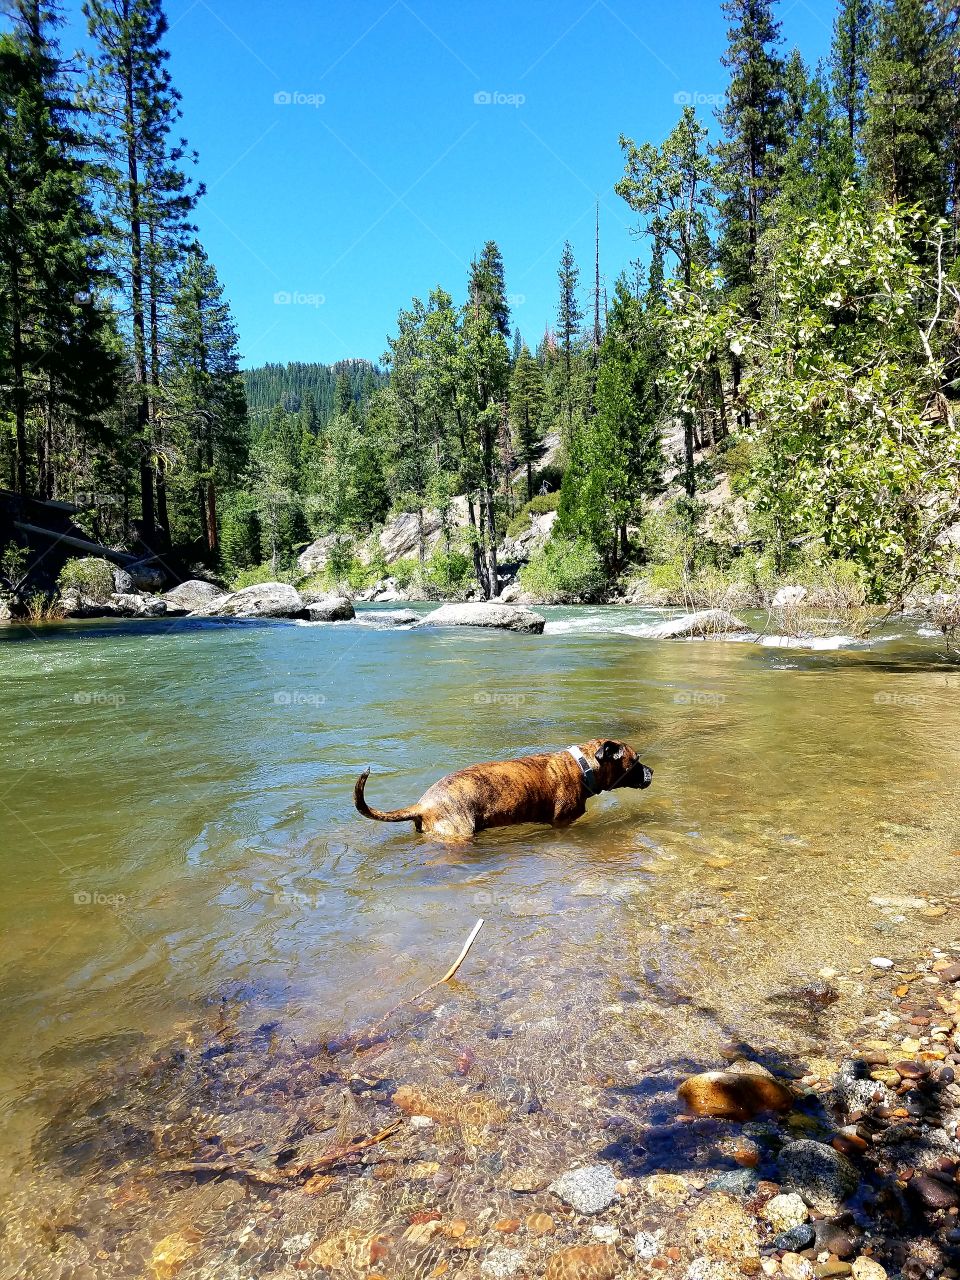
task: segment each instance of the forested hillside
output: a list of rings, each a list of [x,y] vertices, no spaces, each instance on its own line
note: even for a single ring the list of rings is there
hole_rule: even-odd
[[[88,1],[90,68],[80,77],[60,59],[55,20],[37,0],[17,0],[0,52],[3,164],[0,168],[0,410],[4,422],[3,483],[18,493],[86,501],[98,537],[234,577],[291,573],[306,542],[337,534],[331,572],[356,584],[385,571],[375,534],[391,515],[438,513],[444,536],[432,550],[422,536],[414,572],[436,592],[497,594],[503,536],[554,505],[557,522],[524,571],[524,584],[544,598],[601,597],[632,574],[674,593],[714,579],[767,586],[791,577],[836,576],[877,600],[950,581],[960,505],[958,187],[960,180],[960,38],[956,8],[938,0],[840,0],[829,62],[813,67],[782,43],[775,0],[727,0],[726,101],[711,121],[687,105],[664,140],[621,139],[623,170],[609,178],[635,220],[644,248],[639,263],[603,264],[616,287],[602,284],[599,255],[582,271],[567,243],[558,262],[556,308],[543,333],[519,333],[508,306],[508,266],[492,238],[476,256],[466,280],[424,281],[423,295],[401,305],[379,369],[361,360],[332,365],[271,365],[241,374],[238,338],[214,267],[195,238],[196,160],[178,133],[178,96],[167,69],[161,0]],[[559,452],[542,471],[543,441],[559,436]]]

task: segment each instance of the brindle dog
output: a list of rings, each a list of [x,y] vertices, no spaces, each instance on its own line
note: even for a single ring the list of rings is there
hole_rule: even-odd
[[[359,812],[370,819],[391,822],[413,821],[417,831],[452,839],[466,839],[486,828],[530,822],[566,826],[584,814],[589,796],[621,787],[647,788],[654,775],[628,744],[598,738],[562,751],[535,755],[508,761],[477,764],[444,777],[432,785],[415,805],[392,811],[373,810],[365,801],[364,789],[370,770],[363,771],[354,787],[354,801]]]

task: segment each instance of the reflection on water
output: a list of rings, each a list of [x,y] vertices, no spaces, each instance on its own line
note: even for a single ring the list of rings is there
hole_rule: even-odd
[[[0,633],[0,818],[4,833],[3,954],[2,1163],[9,1165],[48,1116],[52,1101],[106,1060],[124,1059],[223,997],[248,998],[305,1037],[376,1016],[443,973],[479,915],[488,922],[461,977],[472,992],[507,1001],[500,1023],[548,1007],[556,1051],[573,1052],[572,1018],[606,1009],[629,1025],[629,1053],[644,1069],[685,1055],[705,1061],[724,1038],[816,1036],[818,1012],[782,997],[827,966],[846,972],[953,928],[937,901],[950,902],[960,865],[957,670],[937,641],[906,634],[872,648],[804,654],[737,644],[645,642],[617,630],[636,621],[637,610],[553,610],[545,636],[313,626],[170,623],[62,626]],[[352,810],[352,781],[370,763],[369,801],[386,809],[413,801],[437,776],[479,760],[563,746],[602,734],[631,741],[657,774],[651,790],[602,796],[572,829],[518,828],[487,833],[463,850],[434,844],[401,827],[366,822]],[[875,895],[923,897],[926,904],[899,912],[870,903]]]

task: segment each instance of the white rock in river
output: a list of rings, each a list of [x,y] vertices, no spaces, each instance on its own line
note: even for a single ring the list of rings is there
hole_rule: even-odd
[[[304,603],[298,592],[289,584],[277,582],[269,582],[249,586],[229,595],[224,599],[198,611],[213,616],[231,616],[243,618],[281,618],[302,616],[304,612]]]
[[[225,600],[229,593],[213,583],[204,580],[192,579],[181,583],[164,593],[161,597],[166,604],[168,613],[172,615],[195,612],[202,613],[214,603]]]
[[[475,603],[443,605],[430,613],[423,619],[421,626],[473,626],[500,629],[531,634],[542,634],[545,624],[544,618],[528,609],[493,601]]]
[[[549,1190],[580,1213],[589,1214],[599,1213],[608,1208],[617,1196],[616,1179],[611,1169],[605,1165],[594,1165],[570,1170],[550,1185]]]

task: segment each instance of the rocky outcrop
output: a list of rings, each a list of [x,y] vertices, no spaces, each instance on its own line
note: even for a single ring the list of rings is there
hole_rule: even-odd
[[[753,629],[734,615],[723,609],[707,609],[658,623],[636,628],[632,633],[642,638],[662,639],[710,638],[733,634],[747,634]]]
[[[97,600],[73,588],[69,588],[61,594],[60,605],[64,618],[144,618],[166,616],[167,606],[162,598],[135,592],[115,593],[107,600]]]
[[[333,595],[317,600],[311,600],[304,606],[304,613],[307,620],[314,622],[326,622],[349,621],[355,617],[355,610],[353,604],[347,597]]]
[[[196,612],[203,613],[216,602],[225,600],[229,594],[211,582],[194,579],[181,583],[163,594],[161,598],[166,603],[168,614],[180,616]]]
[[[305,606],[301,596],[291,585],[278,582],[268,582],[247,587],[194,611],[195,616],[251,618],[291,618],[304,616]]]
[[[530,634],[541,634],[546,623],[544,618],[528,609],[496,601],[475,603],[443,605],[426,616],[420,626],[468,626],[506,630]]]
[[[134,563],[122,568],[114,567],[112,571],[117,594],[129,594],[143,592],[160,592],[163,586],[166,576],[161,568],[154,564],[140,564]]]

